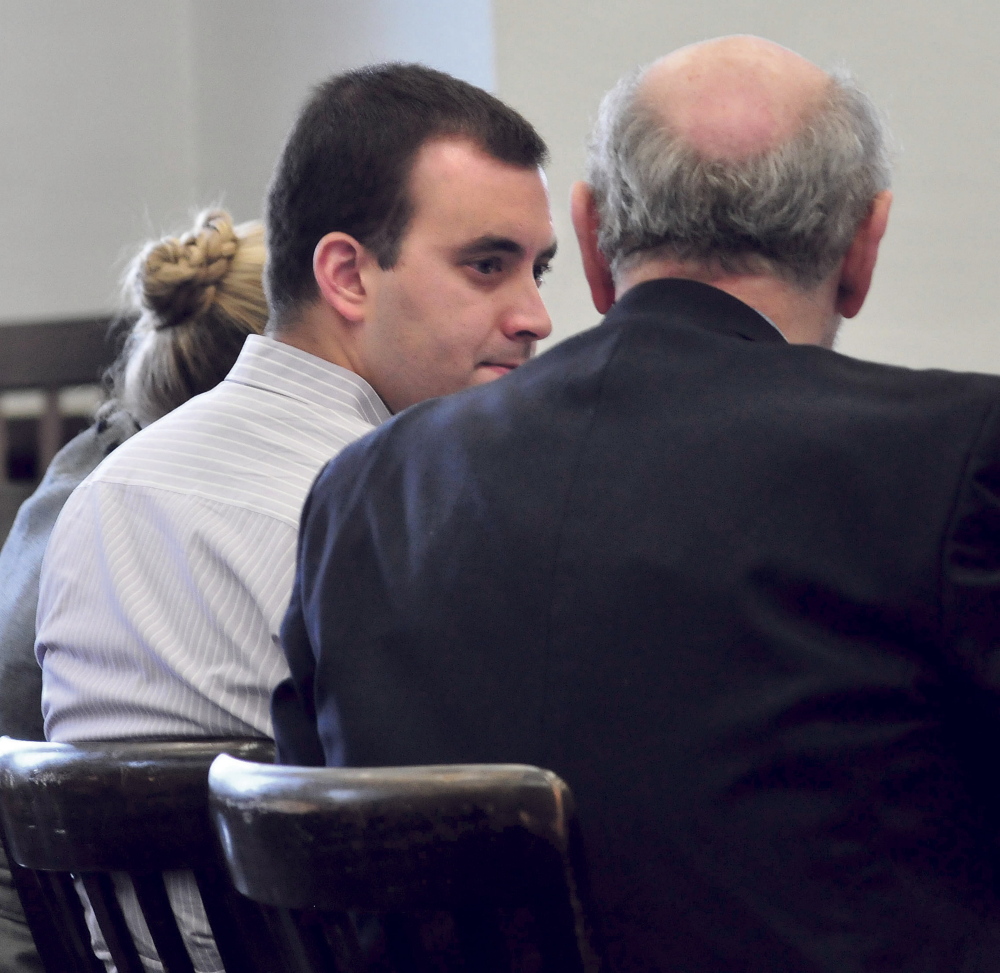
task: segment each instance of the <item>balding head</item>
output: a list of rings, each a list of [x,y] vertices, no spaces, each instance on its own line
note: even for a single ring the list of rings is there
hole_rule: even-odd
[[[828,95],[832,81],[826,73],[794,52],[768,41],[753,37],[727,37],[686,47],[654,63],[642,76],[636,95],[653,112],[659,114],[669,129],[705,158],[744,159],[772,149],[790,140],[801,128],[805,120],[818,109]]]
[[[699,280],[721,274],[771,276],[802,292],[810,292],[835,273],[879,195],[888,189],[890,172],[885,132],[874,106],[845,74],[829,74],[787,49],[755,37],[725,37],[684,48],[623,79],[603,100],[592,138],[588,162],[590,226],[577,226],[586,253],[587,237],[615,280],[639,262],[668,258],[706,271]]]

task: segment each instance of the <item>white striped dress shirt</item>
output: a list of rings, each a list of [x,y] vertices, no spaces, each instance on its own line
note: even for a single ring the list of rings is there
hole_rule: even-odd
[[[251,336],[225,381],[144,429],[109,456],[71,495],[56,524],[43,563],[38,607],[36,653],[43,670],[42,708],[49,740],[70,741],[149,736],[271,736],[269,705],[272,688],[289,673],[277,636],[290,595],[300,510],[317,471],[342,448],[390,416],[372,388],[357,375],[268,337]]]

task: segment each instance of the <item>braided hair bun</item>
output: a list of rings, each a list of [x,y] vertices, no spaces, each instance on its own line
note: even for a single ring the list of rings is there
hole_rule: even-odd
[[[125,293],[138,316],[129,333],[123,351],[107,376],[113,399],[144,426],[193,396],[211,388],[228,374],[248,334],[261,334],[267,322],[268,312],[262,281],[265,253],[263,226],[259,221],[235,226],[229,214],[218,208],[199,213],[193,229],[182,235],[149,242],[137,255],[126,274]]]
[[[169,327],[198,319],[210,310],[218,292],[219,285],[225,278],[240,244],[228,214],[220,210],[210,210],[202,214],[195,229],[178,238],[167,238],[147,248],[136,282],[142,306],[158,316],[157,328]]]

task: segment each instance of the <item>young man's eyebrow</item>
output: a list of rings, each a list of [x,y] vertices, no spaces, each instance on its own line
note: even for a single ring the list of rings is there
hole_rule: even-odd
[[[514,240],[506,237],[487,235],[474,240],[463,246],[458,252],[458,259],[465,259],[489,253],[508,253],[521,258],[525,253],[525,248]],[[537,256],[538,262],[547,262],[553,259],[557,250],[557,243],[553,242],[551,246]]]
[[[476,239],[461,247],[458,253],[459,258],[466,258],[484,254],[500,252],[512,254],[519,257],[525,254],[524,247],[511,238],[487,235]]]

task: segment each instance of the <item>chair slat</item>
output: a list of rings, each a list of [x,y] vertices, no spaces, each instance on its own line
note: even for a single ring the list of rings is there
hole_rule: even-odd
[[[161,873],[130,874],[137,898],[158,955],[164,966],[165,973],[194,973],[194,968],[177,925]]]
[[[481,908],[456,910],[455,921],[458,938],[462,954],[468,968],[478,970],[484,973],[503,973],[511,968],[511,958],[498,922],[495,912]]]
[[[285,910],[279,932],[287,946],[288,952],[295,955],[299,964],[296,973],[314,973],[319,970],[330,970],[339,973],[354,973],[366,969],[362,961],[356,967],[351,964],[358,959],[352,954],[345,957],[344,952],[338,948],[339,930],[326,922],[323,914],[317,910],[304,910]]]
[[[110,954],[119,973],[144,973],[144,969],[127,923],[117,897],[113,880],[109,874],[99,873],[86,873],[81,876],[81,880]]]
[[[27,922],[46,973],[105,973],[105,968],[89,948],[90,938],[79,897],[73,882],[68,875],[40,872],[25,868],[12,859],[2,827],[0,835],[15,888],[22,904]]]
[[[299,973],[294,960],[275,947],[279,939],[273,930],[279,919],[279,910],[250,901],[235,890],[222,861],[212,866],[195,870],[195,877],[204,904],[211,928],[215,931],[217,947],[226,970],[244,970],[260,967],[276,973]]]
[[[197,869],[199,887],[219,953],[229,973],[292,973],[276,946],[264,908],[241,897],[228,880],[222,852],[208,817],[207,769],[216,755],[226,751],[254,760],[272,760],[274,743],[264,740],[113,741],[72,745],[18,741],[0,738],[0,817],[11,861],[19,867],[26,888],[36,886],[40,894],[26,897],[36,916],[31,931],[63,926],[51,943],[38,942],[47,973],[102,973],[103,967],[94,956],[77,899],[74,919],[72,874],[79,875],[91,901],[94,914],[119,973],[145,973],[115,889],[115,874],[131,874],[136,901],[167,973],[193,973],[193,962],[170,905],[162,872]]]

